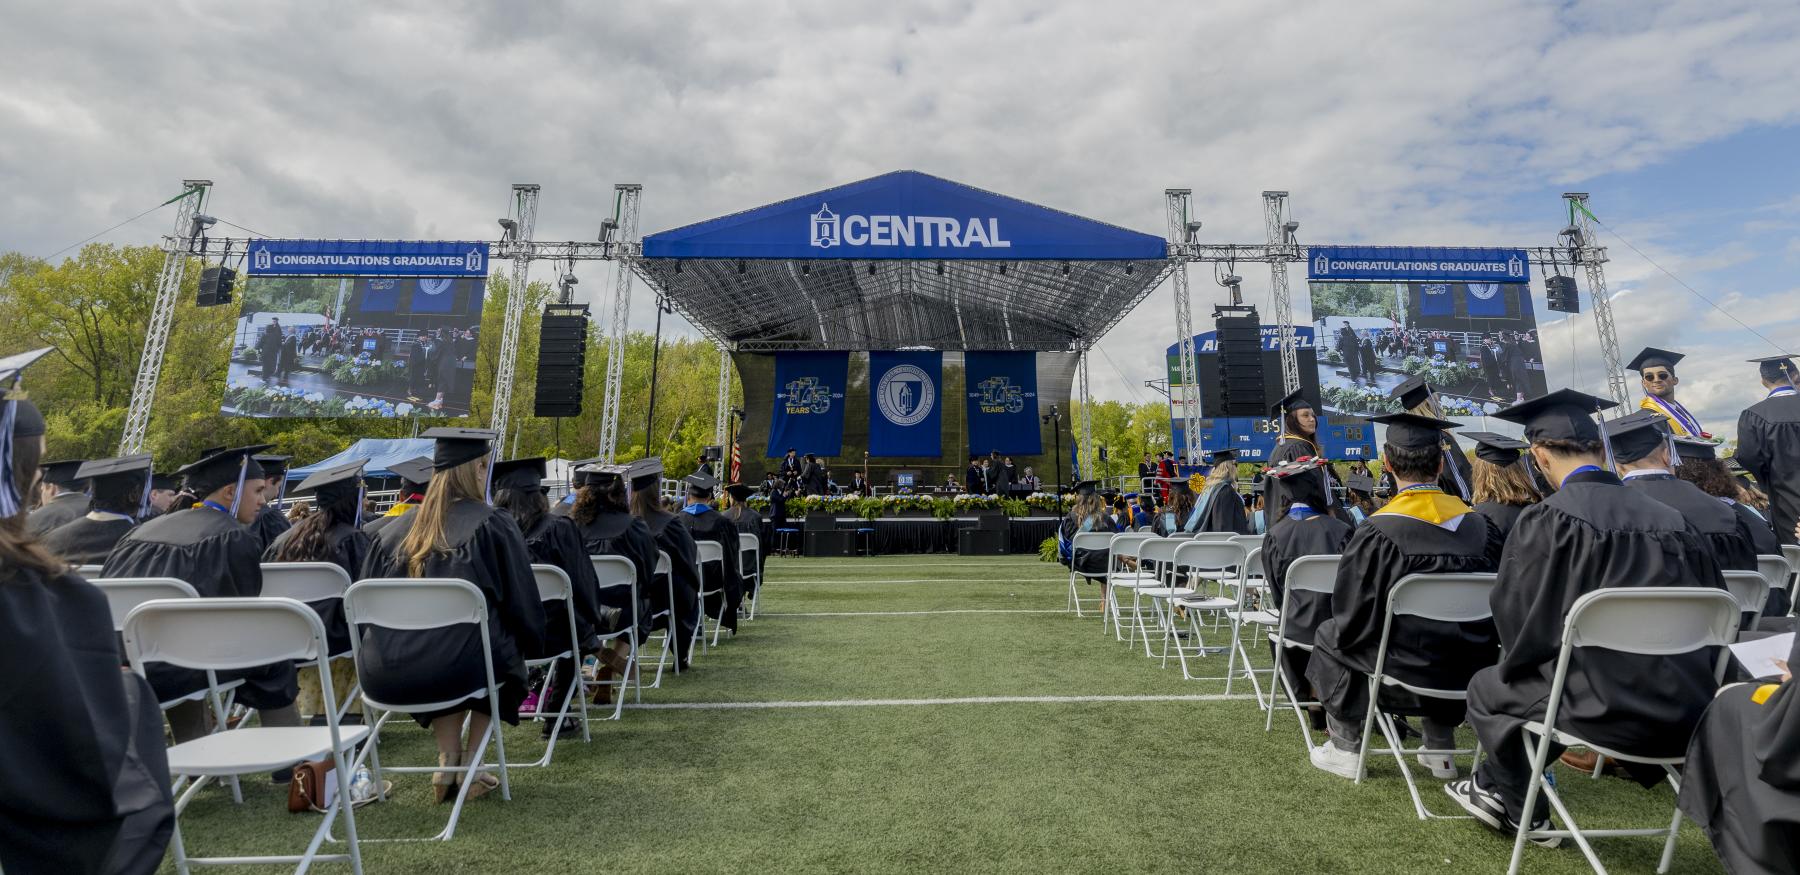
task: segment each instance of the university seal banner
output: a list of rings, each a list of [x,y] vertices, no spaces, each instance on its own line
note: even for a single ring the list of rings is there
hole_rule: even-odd
[[[869,381],[870,391],[869,454],[879,457],[938,457],[942,454],[940,433],[942,384],[942,353],[871,351],[870,355]]]
[[[844,421],[844,395],[848,372],[848,352],[784,352],[775,355],[775,387],[767,458],[779,458],[790,448],[803,455],[808,453],[835,458],[841,451]]]
[[[970,455],[981,455],[996,451],[1004,455],[1037,455],[1043,452],[1037,393],[1036,354],[1032,352],[969,352],[965,354],[966,402]]]

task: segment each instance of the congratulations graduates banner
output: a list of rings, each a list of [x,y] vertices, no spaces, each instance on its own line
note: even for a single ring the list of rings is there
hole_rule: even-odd
[[[1005,455],[1037,455],[1043,452],[1038,417],[1036,358],[1035,352],[969,352],[965,354],[966,402],[970,455],[981,455],[996,451]]]
[[[767,458],[782,457],[788,448],[825,457],[840,455],[844,425],[844,395],[848,372],[848,352],[786,352],[775,355],[775,392],[767,451]]]
[[[872,456],[941,457],[940,414],[942,356],[941,352],[903,352],[871,351],[870,356],[870,425],[869,452]]]

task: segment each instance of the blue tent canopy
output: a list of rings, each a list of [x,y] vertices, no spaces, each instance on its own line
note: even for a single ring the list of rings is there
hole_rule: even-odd
[[[396,476],[387,466],[422,456],[431,457],[435,444],[433,440],[421,438],[401,439],[365,439],[358,440],[347,449],[335,455],[306,466],[289,468],[287,476],[290,481],[300,480],[314,472],[358,461],[366,461],[365,475],[380,477]]]

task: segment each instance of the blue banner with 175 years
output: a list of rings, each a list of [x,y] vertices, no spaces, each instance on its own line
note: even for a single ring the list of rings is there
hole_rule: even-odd
[[[993,451],[1005,455],[1037,455],[1043,452],[1038,409],[1035,352],[969,352],[965,354],[966,402],[970,455],[985,455]]]
[[[824,457],[836,457],[841,451],[844,422],[844,395],[848,372],[848,352],[783,352],[775,355],[775,392],[767,451],[768,458],[781,457],[790,447],[801,454],[811,453]]]

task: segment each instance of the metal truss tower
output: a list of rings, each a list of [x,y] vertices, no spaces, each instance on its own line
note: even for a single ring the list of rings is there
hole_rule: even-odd
[[[1287,261],[1270,259],[1271,285],[1274,313],[1278,329],[1281,367],[1285,392],[1292,392],[1300,387],[1295,332],[1288,278]],[[1298,225],[1285,219],[1285,202],[1288,196],[1286,191],[1262,191],[1267,242],[1271,249],[1291,247],[1296,261],[1301,256],[1293,239],[1293,234]]]
[[[615,184],[615,211],[612,247],[617,266],[610,321],[607,327],[607,361],[600,441],[597,454],[608,463],[615,462],[625,348],[635,253],[630,251],[636,242],[640,200],[642,186],[638,184]]]
[[[714,444],[724,448],[725,456],[725,470],[728,476],[730,448],[726,446],[728,435],[727,425],[730,408],[730,397],[732,377],[731,360],[727,344],[723,341],[718,341],[719,366]]]
[[[1589,194],[1582,192],[1570,192],[1562,195],[1568,203],[1571,228],[1563,231],[1566,238],[1572,229],[1577,235],[1569,241],[1573,259],[1584,267],[1593,304],[1594,318],[1606,370],[1608,394],[1619,406],[1614,413],[1621,416],[1631,411],[1629,383],[1623,368],[1603,265],[1608,261],[1604,247],[1598,245],[1595,221],[1587,205]]]
[[[179,197],[173,233],[164,238],[165,259],[160,272],[145,343],[134,382],[119,452],[121,456],[143,452],[148,425],[179,294],[182,290],[186,266],[196,240],[204,229],[200,211],[212,184],[211,180],[191,179],[182,181],[184,192]]]
[[[493,394],[492,428],[496,433],[497,446],[504,447],[511,413],[522,318],[528,296],[528,274],[534,251],[532,243],[540,187],[535,184],[513,184],[513,203],[508,217],[502,224],[505,231],[500,252],[512,258],[513,263]]]
[[[1191,317],[1191,296],[1188,273],[1188,263],[1192,258],[1191,245],[1200,223],[1189,223],[1188,214],[1191,189],[1167,189],[1165,193],[1168,230],[1171,257],[1177,262],[1172,269],[1174,283],[1176,319],[1175,326],[1178,335],[1180,378],[1179,399],[1186,446],[1186,459],[1189,464],[1198,464],[1200,457],[1198,442],[1200,413],[1196,360]]]
[[[1094,454],[1092,431],[1092,398],[1089,381],[1089,359],[1091,351],[1091,344],[1083,342],[1080,348],[1079,368],[1080,426],[1081,431],[1079,444],[1080,448],[1079,473],[1080,479],[1098,479],[1098,473],[1094,467]]]

